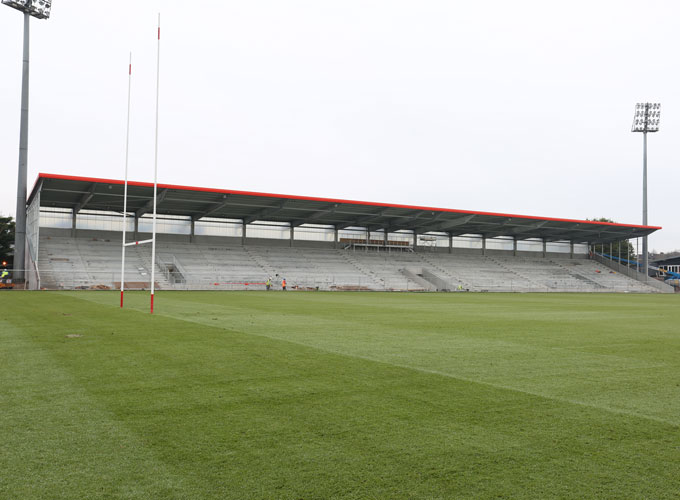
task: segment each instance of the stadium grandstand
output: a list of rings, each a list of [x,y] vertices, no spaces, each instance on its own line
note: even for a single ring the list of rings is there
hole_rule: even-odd
[[[673,292],[673,287],[638,272],[630,259],[619,263],[592,249],[648,235],[660,227],[471,211],[159,184],[157,198],[157,234],[156,255],[152,262],[150,246],[131,246],[126,254],[125,289],[148,289],[152,269],[155,265],[156,287],[162,290],[207,289],[223,290],[264,289],[269,278],[276,289],[285,278],[289,290],[483,291],[516,292]],[[27,287],[34,289],[119,289],[124,181],[40,173],[27,201]],[[126,224],[129,240],[149,239],[152,227],[153,183],[129,182]]]

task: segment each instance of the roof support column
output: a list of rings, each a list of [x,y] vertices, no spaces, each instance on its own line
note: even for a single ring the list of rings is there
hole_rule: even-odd
[[[486,255],[486,238],[483,234],[482,237],[482,255]]]
[[[516,237],[514,237],[513,240],[513,256],[517,256],[517,253],[518,241]]]
[[[292,248],[294,245],[294,233],[295,229],[291,224],[290,229],[290,235],[289,246]]]
[[[139,239],[138,232],[139,234],[139,217],[140,216],[136,215],[134,217],[134,237],[135,241],[138,241]]]
[[[190,229],[189,242],[192,243],[194,242],[195,230],[195,221],[193,217],[192,217],[190,221]]]
[[[388,232],[386,228],[384,228],[383,231],[384,235],[383,236],[383,242],[385,249],[386,250],[387,250],[388,244]]]
[[[543,238],[542,241],[542,255],[544,259],[546,257],[547,249],[547,243],[545,238]]]
[[[448,253],[450,254],[452,253],[453,243],[453,238],[452,233],[449,233],[448,236]]]
[[[242,222],[242,228],[241,245],[244,246],[246,245],[247,231],[247,225],[244,219]]]
[[[366,242],[365,251],[368,252],[368,246],[370,242],[370,230],[367,226],[366,228]]]
[[[74,208],[72,211],[72,222],[71,233],[71,237],[74,238],[76,237],[77,217],[77,212]]]
[[[415,229],[413,231],[413,241],[412,243],[413,247],[413,251],[416,252],[417,250],[417,241],[418,235]]]
[[[334,227],[334,248],[336,249],[338,248],[339,238],[339,231],[337,227]]]
[[[570,259],[573,259],[574,257],[574,243],[573,241],[574,240],[570,241]]]

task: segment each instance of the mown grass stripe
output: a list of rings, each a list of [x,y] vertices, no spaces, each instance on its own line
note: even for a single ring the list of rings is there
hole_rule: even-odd
[[[100,409],[125,431],[142,442],[145,448],[117,450],[106,445],[108,420],[101,419],[101,432],[91,433],[90,448],[64,442],[55,462],[35,476],[45,493],[71,465],[62,455],[89,458],[101,436],[103,448],[115,463],[143,461],[149,452],[155,462],[131,477],[116,475],[117,488],[97,491],[99,463],[68,483],[70,490],[54,489],[64,497],[113,498],[134,490],[141,496],[158,497],[165,493],[188,498],[566,498],[602,497],[673,498],[680,485],[676,467],[680,457],[678,427],[495,387],[346,355],[326,352],[318,348],[261,336],[273,316],[280,330],[291,337],[322,334],[314,328],[318,317],[322,325],[339,324],[329,335],[342,335],[342,317],[368,310],[365,296],[354,295],[359,305],[343,295],[329,317],[312,294],[270,298],[243,294],[220,294],[202,300],[191,293],[166,302],[183,318],[209,314],[204,324],[101,305],[107,295],[36,294],[28,304],[20,294],[8,296],[8,322],[22,343],[0,371],[22,381],[25,371],[42,366],[20,360],[34,352],[66,374],[68,382],[93,401],[83,403],[81,418],[87,418],[89,406]],[[51,401],[59,418],[69,415],[68,391],[52,390],[50,370],[34,370],[30,391],[17,390],[8,417],[33,429],[41,429],[41,414],[31,412],[31,404]],[[406,328],[380,337],[380,328],[392,328],[394,317],[382,323],[378,314],[371,313],[360,349],[380,348],[416,329]],[[495,361],[499,351],[478,351],[468,362],[479,368]],[[527,332],[527,345],[568,344],[569,339],[537,339]],[[171,492],[158,486],[167,470],[178,483]],[[419,351],[438,363],[437,335],[426,335],[436,348]],[[7,492],[21,491],[21,479],[11,475],[5,482]],[[674,380],[657,380],[658,390],[672,397]],[[647,353],[631,357],[639,368],[654,360]],[[40,447],[40,433],[26,435],[28,448]],[[394,304],[422,301],[422,297],[390,297]],[[673,354],[664,353],[662,366],[676,368]],[[305,333],[289,328],[306,316]],[[5,459],[21,465],[22,455],[10,452]],[[481,328],[478,336],[492,341],[499,337]],[[130,302],[142,308],[148,297],[139,295]],[[449,302],[436,297],[445,317]],[[427,323],[422,317],[411,322],[427,329]],[[610,375],[617,382],[626,372],[616,371]],[[580,344],[591,337],[577,336],[571,340]],[[673,332],[667,332],[667,345],[673,345]],[[483,314],[485,303],[477,303],[477,314]],[[42,433],[53,432],[51,419]],[[350,347],[358,336],[348,334]],[[510,375],[523,374],[520,365]],[[70,332],[83,337],[65,339]],[[413,336],[413,346],[424,338]],[[91,424],[96,430],[97,411]],[[256,311],[270,310],[258,318]]]

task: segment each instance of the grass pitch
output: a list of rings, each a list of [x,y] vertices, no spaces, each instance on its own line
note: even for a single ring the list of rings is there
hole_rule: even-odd
[[[155,315],[148,315],[148,294],[126,293],[127,309],[118,309],[116,292],[2,292],[0,330],[0,498],[206,498],[260,499],[392,498],[679,498],[680,489],[680,297],[670,295],[306,293],[279,292],[159,292]]]

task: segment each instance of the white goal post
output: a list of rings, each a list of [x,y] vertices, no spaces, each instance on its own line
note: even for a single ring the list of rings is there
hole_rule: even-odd
[[[159,105],[160,73],[160,12],[158,15],[158,41],[157,56],[156,101],[155,138],[154,173],[153,206],[153,216],[152,237],[146,240],[127,242],[126,229],[128,179],[129,145],[130,117],[131,86],[132,72],[132,54],[130,54],[128,93],[127,127],[126,138],[125,169],[123,218],[122,243],[120,308],[123,308],[124,300],[125,278],[125,247],[151,243],[152,247],[151,263],[150,302],[150,313],[153,314],[154,310],[155,280],[155,267],[157,200],[158,145]]]

